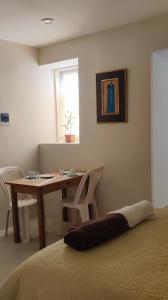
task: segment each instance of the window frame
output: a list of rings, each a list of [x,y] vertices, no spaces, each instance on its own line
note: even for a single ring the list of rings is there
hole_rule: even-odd
[[[60,133],[61,130],[60,129],[61,123],[59,118],[59,114],[61,105],[60,94],[61,76],[61,72],[64,72],[73,70],[77,70],[78,78],[78,105],[79,111],[78,109],[78,114],[79,124],[78,122],[79,130],[79,134],[77,135],[74,143],[67,143],[70,144],[79,144],[80,142],[80,115],[79,96],[79,75],[78,60],[75,64],[65,67],[54,68],[53,70],[54,84],[54,90],[55,104],[56,122],[56,143],[59,144],[67,144],[65,140],[64,142],[62,136]]]

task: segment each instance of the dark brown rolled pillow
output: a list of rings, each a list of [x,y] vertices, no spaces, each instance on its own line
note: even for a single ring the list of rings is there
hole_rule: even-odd
[[[129,227],[126,219],[122,214],[118,213],[113,213],[115,214],[110,214],[103,217],[95,221],[90,221],[79,226],[74,229],[74,228],[70,231],[64,236],[64,242],[68,245],[76,249],[77,250],[85,250],[91,248],[111,239],[125,232]]]

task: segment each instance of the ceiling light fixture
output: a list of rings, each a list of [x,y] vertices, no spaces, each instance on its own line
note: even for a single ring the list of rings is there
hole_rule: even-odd
[[[52,18],[45,18],[41,19],[42,22],[46,24],[51,24],[55,22],[56,21]]]

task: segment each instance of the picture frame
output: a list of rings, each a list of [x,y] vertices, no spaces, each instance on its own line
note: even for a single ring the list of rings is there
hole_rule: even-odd
[[[118,70],[101,73],[96,74],[96,83],[97,105],[97,123],[101,123],[122,122],[127,122],[127,85],[126,87],[127,81],[127,69],[120,69],[122,70]]]

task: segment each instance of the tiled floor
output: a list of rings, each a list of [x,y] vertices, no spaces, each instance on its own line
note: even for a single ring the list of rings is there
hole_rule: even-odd
[[[21,263],[29,257],[39,250],[38,237],[38,231],[37,220],[32,220],[31,223],[31,238],[29,243],[14,243],[12,229],[9,230],[9,235],[5,238],[4,235],[1,231],[0,238],[0,285],[4,284],[3,283],[20,263]],[[60,238],[57,233],[56,228],[57,228],[55,220],[55,218],[51,218],[47,219],[47,235],[46,233],[47,241],[47,245],[48,245],[59,240]]]

